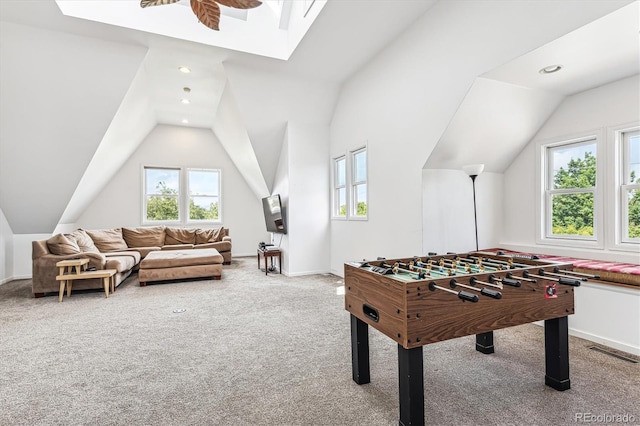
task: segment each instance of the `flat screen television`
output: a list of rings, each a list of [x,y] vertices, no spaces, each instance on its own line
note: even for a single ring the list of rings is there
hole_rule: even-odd
[[[275,194],[264,198],[263,197],[262,201],[267,231],[270,232],[286,234],[286,228],[281,201],[279,194]]]

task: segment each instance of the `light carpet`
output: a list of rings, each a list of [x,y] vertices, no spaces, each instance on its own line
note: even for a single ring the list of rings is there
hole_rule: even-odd
[[[234,258],[232,265],[224,267],[222,281],[200,280],[139,286],[135,275],[127,279],[108,300],[100,291],[78,291],[58,304],[57,295],[33,299],[30,280],[18,280],[0,286],[0,425],[398,425],[397,344],[370,327],[371,384],[357,386],[351,379],[349,315],[337,290],[342,280],[333,274],[293,277],[261,272],[255,258]],[[495,331],[496,354],[484,355],[474,350],[474,336],[424,346],[425,413],[427,425],[575,425],[576,412],[597,415],[631,415],[640,424],[640,366],[587,348],[593,344],[577,338],[570,338],[571,389],[561,393],[544,385],[544,349],[543,328],[532,324]]]

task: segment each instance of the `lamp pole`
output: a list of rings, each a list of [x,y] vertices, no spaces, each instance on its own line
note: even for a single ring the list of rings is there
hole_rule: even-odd
[[[475,233],[476,251],[479,251],[478,236],[477,214],[476,199],[475,180],[478,175],[474,175],[470,175],[471,181],[472,179],[473,192],[474,214]]]

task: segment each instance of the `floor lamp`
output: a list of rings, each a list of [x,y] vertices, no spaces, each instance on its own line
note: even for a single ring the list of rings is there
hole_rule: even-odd
[[[484,164],[475,164],[463,166],[463,171],[471,178],[473,187],[474,214],[475,232],[476,251],[479,251],[478,238],[477,214],[475,181],[478,175],[480,175],[484,169]],[[476,350],[487,355],[495,352],[494,345],[493,332],[491,331],[486,333],[476,334]]]
[[[476,198],[475,181],[478,175],[480,175],[484,169],[484,164],[475,164],[463,166],[463,171],[471,178],[473,187],[474,216],[475,229],[475,233],[476,251],[479,251],[478,238],[477,211],[476,202]]]

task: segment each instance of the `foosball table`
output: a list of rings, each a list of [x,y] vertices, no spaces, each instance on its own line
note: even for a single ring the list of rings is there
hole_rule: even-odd
[[[568,315],[574,314],[574,288],[594,275],[575,273],[570,263],[551,263],[529,258],[517,258],[479,252],[461,254],[434,255],[419,257],[352,262],[345,264],[345,309],[350,312],[353,380],[358,384],[370,383],[368,329],[369,325],[398,343],[399,399],[400,425],[424,425],[423,345],[476,334],[476,350],[485,354],[494,353],[493,330],[544,320],[545,338],[545,384],[559,391],[570,389],[568,343]]]

